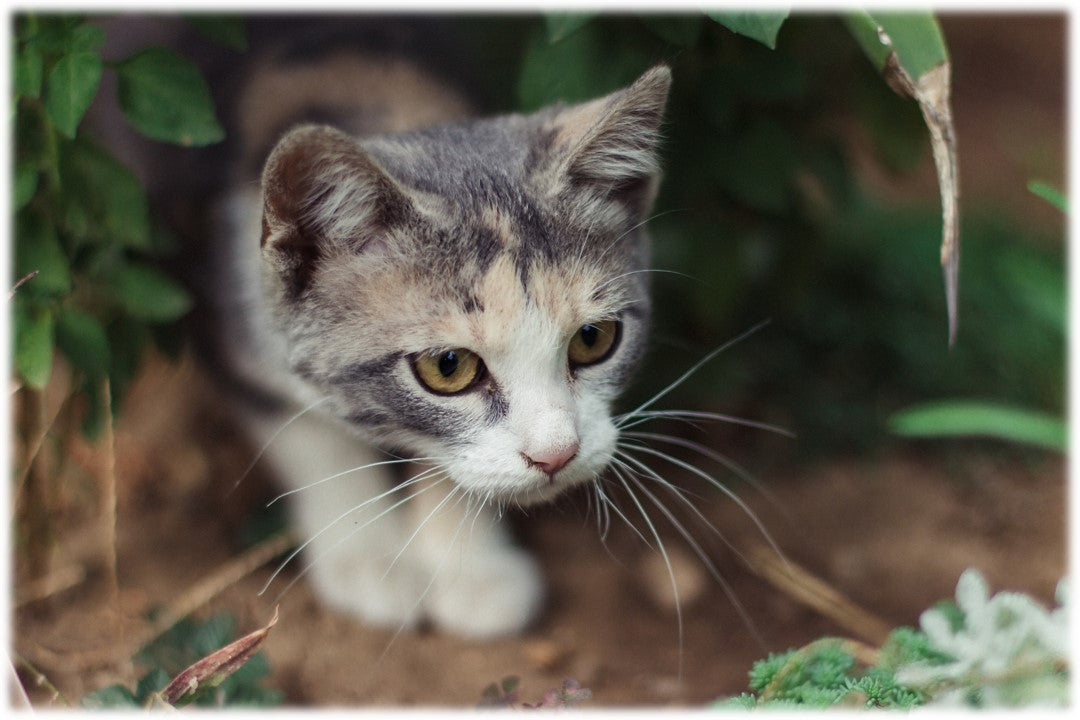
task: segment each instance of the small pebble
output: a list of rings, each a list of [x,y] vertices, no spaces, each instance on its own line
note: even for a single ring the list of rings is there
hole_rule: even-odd
[[[525,643],[523,650],[528,661],[534,665],[537,669],[549,671],[555,669],[565,657],[566,653],[554,642],[548,639],[538,638]]]
[[[662,556],[656,552],[647,553],[639,565],[638,574],[649,597],[662,609],[673,612],[676,608],[676,596],[672,584],[672,575],[678,590],[678,602],[684,610],[691,606],[702,597],[706,586],[707,576],[699,560],[676,548],[669,548],[667,554],[671,567],[671,574]]]

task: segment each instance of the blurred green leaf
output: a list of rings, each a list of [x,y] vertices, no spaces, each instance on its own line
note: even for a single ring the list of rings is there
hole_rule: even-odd
[[[569,103],[590,100],[629,84],[655,62],[654,47],[644,47],[640,42],[631,42],[629,37],[620,37],[621,52],[612,53],[612,27],[607,24],[591,23],[557,43],[549,43],[542,34],[534,36],[526,50],[519,79],[518,94],[523,109],[532,110],[557,101]],[[617,27],[619,31],[632,23],[626,23]],[[580,72],[583,67],[590,68],[589,72]]]
[[[112,286],[127,313],[134,317],[152,322],[166,322],[178,319],[191,309],[193,302],[189,294],[174,281],[160,272],[146,265],[132,263],[120,268],[113,279]]]
[[[733,32],[753,39],[772,49],[775,48],[777,35],[788,16],[789,11],[732,11],[715,10],[706,11],[706,15]]]
[[[136,700],[141,706],[144,705],[153,693],[159,692],[169,684],[171,678],[165,670],[158,667],[152,669],[138,681],[134,695]]]
[[[1062,419],[1042,413],[998,404],[975,402],[948,401],[917,406],[893,415],[889,423],[892,430],[898,434],[917,437],[972,436],[994,437],[1064,452],[1067,447],[1067,432],[1065,423]]]
[[[18,291],[40,296],[57,296],[65,294],[71,290],[72,282],[68,258],[61,246],[53,225],[35,214],[20,214],[16,221],[16,228],[14,266],[16,281],[35,271],[39,273]]]
[[[25,207],[33,197],[37,189],[40,175],[39,169],[35,165],[28,163],[18,163],[15,170],[14,187],[14,209],[18,211]]]
[[[121,708],[138,708],[139,704],[134,695],[119,683],[85,695],[80,701],[80,706],[85,709],[98,710],[103,710]]]
[[[75,236],[86,237],[136,248],[145,248],[149,245],[150,229],[148,200],[138,179],[126,166],[100,147],[80,137],[78,141],[63,146],[61,153],[61,171],[63,190],[64,219]]]
[[[946,45],[937,20],[931,12],[887,12],[854,10],[845,17],[845,23],[864,52],[879,71],[883,69],[890,52],[895,51],[900,65],[915,81],[928,71],[948,60]],[[889,36],[891,47],[882,43],[878,28]]]
[[[69,42],[69,46],[71,50],[82,52],[95,52],[101,49],[105,43],[105,32],[101,27],[90,23],[83,22],[75,26],[72,30]]]
[[[692,46],[701,34],[701,27],[704,20],[703,16],[697,14],[676,16],[664,15],[642,14],[640,18],[641,22],[651,31],[670,44],[682,47]]]
[[[14,89],[17,97],[39,98],[43,80],[43,61],[41,55],[36,48],[27,46],[20,49],[17,54],[15,64]]]
[[[53,315],[48,309],[42,308],[31,309],[17,297],[15,304],[14,321],[15,339],[14,343],[15,367],[28,386],[37,389],[42,389],[47,385],[51,372],[53,355],[54,323]]]
[[[1060,190],[1042,181],[1033,180],[1028,183],[1028,190],[1032,193],[1048,202],[1063,212],[1068,212],[1068,199]]]
[[[49,73],[45,97],[45,107],[58,132],[69,138],[74,138],[77,128],[96,93],[101,79],[103,64],[99,53],[91,51],[75,51],[60,58]]]
[[[76,29],[84,24],[79,17],[68,15],[50,15],[40,14],[35,16],[36,22],[26,24],[20,36],[27,44],[44,54],[58,56],[66,53],[73,49],[83,50],[94,49],[86,47],[87,36],[84,36],[79,48],[75,48],[74,34]]]
[[[243,18],[229,15],[185,15],[184,19],[206,38],[223,46],[239,51],[245,51],[248,47],[246,28]]]
[[[99,381],[106,376],[109,365],[109,346],[106,334],[100,322],[94,317],[84,312],[70,308],[62,308],[56,323],[56,343],[61,352],[92,381]]]
[[[224,138],[224,130],[217,120],[209,90],[197,67],[173,51],[163,48],[150,48],[118,63],[118,99],[128,121],[141,133],[150,138],[187,146],[201,146],[216,143]]]
[[[1064,338],[1067,325],[1067,296],[1066,283],[1062,266],[1035,255],[1025,249],[1011,247],[1002,249],[992,260],[994,269],[1002,278],[1014,303],[1026,309],[1029,315],[1024,324],[1041,324],[1040,332],[1055,333]]]
[[[573,13],[554,12],[545,14],[544,18],[547,34],[548,43],[558,43],[586,25],[594,17],[595,13]]]

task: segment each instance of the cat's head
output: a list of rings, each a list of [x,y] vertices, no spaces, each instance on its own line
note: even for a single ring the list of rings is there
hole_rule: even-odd
[[[328,127],[307,126],[290,131],[270,154],[263,175],[264,213],[262,239],[265,291],[295,374],[324,397],[332,411],[380,443],[437,460],[457,483],[483,497],[525,503],[547,499],[571,486],[594,478],[611,460],[617,435],[609,406],[641,359],[649,312],[646,239],[642,228],[658,185],[657,142],[671,76],[667,67],[656,67],[625,89],[591,102],[436,129],[357,140]]]

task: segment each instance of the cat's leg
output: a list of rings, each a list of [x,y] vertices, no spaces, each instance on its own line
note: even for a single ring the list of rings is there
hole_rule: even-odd
[[[440,627],[466,637],[483,639],[512,634],[524,629],[538,614],[544,598],[544,583],[539,565],[526,551],[514,545],[506,527],[495,515],[490,506],[462,498],[459,491],[448,496],[452,490],[436,488],[433,492],[426,492],[410,503],[410,514],[417,529],[413,540],[430,576],[430,586],[424,595],[423,604],[426,614]]]
[[[308,568],[306,576],[320,599],[333,608],[354,614],[370,624],[395,628],[415,626],[422,614],[419,599],[429,580],[424,565],[416,556],[416,549],[408,549],[395,561],[407,538],[403,500],[415,491],[416,485],[394,489],[390,469],[384,465],[346,472],[391,459],[384,453],[379,453],[329,419],[309,413],[288,424],[275,438],[270,436],[283,426],[279,423],[259,422],[263,437],[270,440],[266,453],[287,490],[298,490],[288,498],[294,533],[300,542],[310,542],[293,562],[300,568]]]

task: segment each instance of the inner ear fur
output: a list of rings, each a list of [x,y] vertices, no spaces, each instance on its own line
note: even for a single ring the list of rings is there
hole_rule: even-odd
[[[293,129],[279,141],[268,158],[262,176],[263,214],[261,244],[264,254],[278,272],[291,295],[298,295],[308,286],[319,260],[336,252],[361,252],[365,246],[407,215],[410,205],[404,193],[352,137],[331,127],[308,125]]]
[[[588,185],[604,194],[619,197],[635,205],[646,204],[650,199],[659,171],[657,148],[660,138],[660,129],[671,82],[671,70],[666,66],[660,65],[649,70],[630,86],[605,97],[561,111],[555,120],[559,127],[555,142],[569,148],[558,169],[563,182],[577,188]]]

